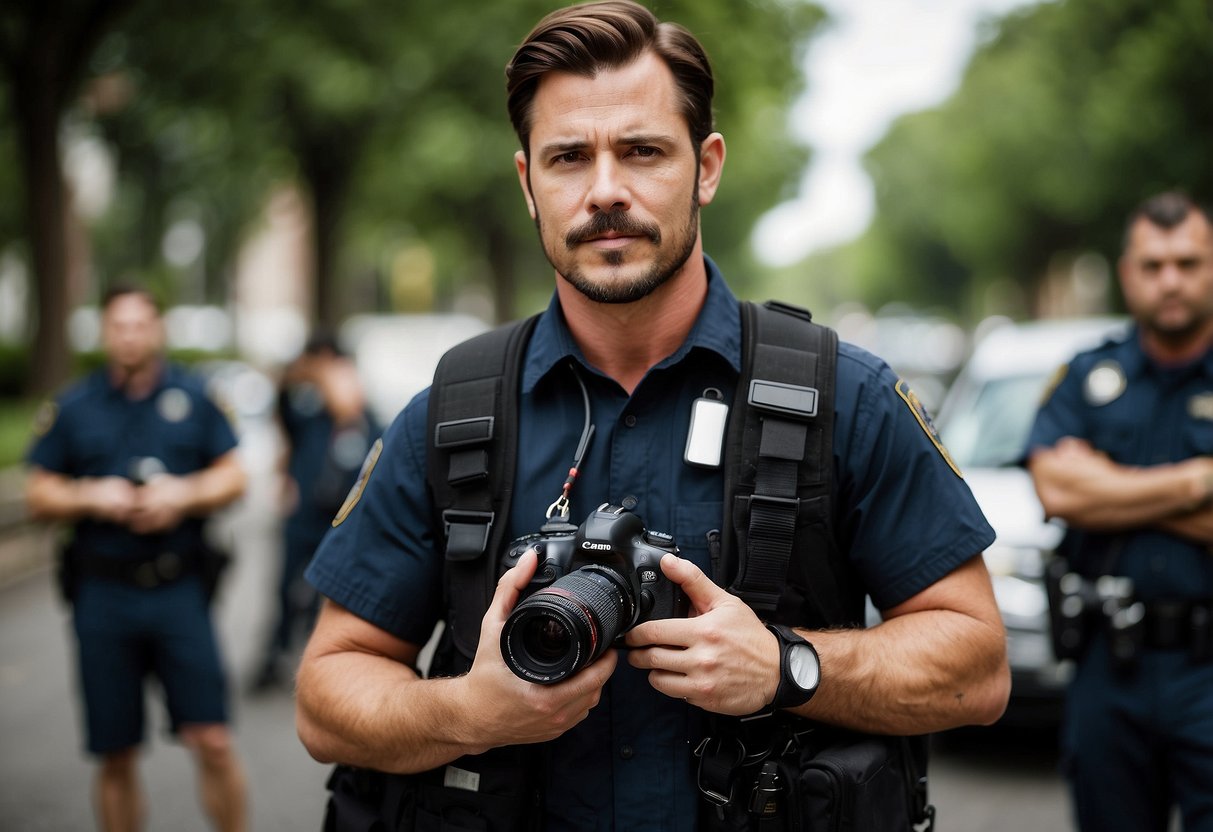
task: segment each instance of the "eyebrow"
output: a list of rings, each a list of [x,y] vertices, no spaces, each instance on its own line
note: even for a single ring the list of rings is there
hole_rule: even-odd
[[[635,134],[622,137],[613,144],[626,147],[645,146],[672,146],[678,142],[676,138],[667,134]],[[544,157],[582,150],[590,146],[590,142],[582,140],[569,140],[571,141],[554,142],[544,145],[540,149],[540,156]]]

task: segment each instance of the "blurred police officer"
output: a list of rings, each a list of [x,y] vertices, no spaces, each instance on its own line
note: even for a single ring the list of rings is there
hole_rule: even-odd
[[[1091,623],[1068,695],[1063,745],[1079,827],[1098,832],[1166,830],[1172,806],[1179,805],[1186,831],[1213,830],[1213,672],[1210,610],[1213,594],[1213,248],[1210,213],[1174,191],[1148,199],[1129,218],[1119,273],[1125,304],[1137,323],[1126,337],[1075,357],[1038,415],[1029,440],[1029,468],[1047,515],[1064,519],[1070,528],[1062,550],[1073,571],[1062,586],[1087,608]]]
[[[330,333],[317,332],[309,339],[301,354],[283,370],[276,415],[285,439],[282,467],[282,498],[284,514],[282,562],[276,597],[277,614],[272,626],[261,667],[253,683],[254,690],[260,691],[286,685],[293,676],[286,664],[297,636],[309,632],[319,607],[319,595],[304,578],[304,570],[357,477],[363,460],[380,430],[370,410],[355,365]]]
[[[208,606],[213,563],[203,541],[203,519],[240,496],[246,483],[230,423],[206,395],[203,383],[163,360],[165,330],[155,299],[145,290],[118,287],[107,294],[102,305],[102,339],[108,363],[43,409],[29,456],[28,504],[34,517],[72,522],[73,536],[64,561],[65,585],[72,601],[89,752],[100,759],[95,794],[100,827],[108,831],[141,829],[146,809],[137,774],[137,755],[144,736],[144,676],[154,674],[161,683],[173,732],[194,755],[199,771],[202,804],[217,830],[245,829],[246,785],[227,725],[225,678]]]

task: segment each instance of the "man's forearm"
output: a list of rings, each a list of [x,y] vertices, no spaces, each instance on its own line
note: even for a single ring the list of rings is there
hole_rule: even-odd
[[[304,745],[316,760],[328,763],[337,762],[396,773],[407,773],[431,769],[469,753],[479,753],[488,749],[459,738],[461,721],[457,708],[459,679],[422,680],[408,666],[384,657],[354,653],[333,653],[302,664],[297,685],[297,730]],[[425,728],[442,729],[441,737]]]
[[[86,481],[42,470],[35,470],[30,473],[26,489],[26,503],[32,517],[39,520],[70,521],[81,519],[89,514],[90,506],[85,496]]]
[[[1047,516],[1059,518],[1078,528],[1115,531],[1157,524],[1188,513],[1208,500],[1213,491],[1213,460],[1201,457],[1175,463],[1144,467],[1131,467],[1117,464],[1096,453],[1085,454],[1046,448],[1033,454],[1029,466],[1038,494]]]
[[[867,732],[900,735],[928,733],[971,724],[989,724],[1003,714],[1009,682],[1005,659],[1005,630],[959,612],[948,610],[923,610],[894,618],[870,629],[802,633],[817,647],[822,663],[822,683],[814,698],[796,712],[817,720]]]
[[[1165,519],[1158,524],[1159,529],[1195,542],[1209,546],[1213,546],[1213,507],[1204,507],[1200,509]]]
[[[183,513],[189,516],[204,516],[227,505],[242,496],[246,487],[247,477],[237,451],[233,449],[221,457],[208,467],[202,470],[184,477],[189,489]]]

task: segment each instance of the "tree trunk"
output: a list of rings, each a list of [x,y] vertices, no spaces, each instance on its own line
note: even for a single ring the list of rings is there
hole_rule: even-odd
[[[32,352],[30,392],[39,395],[49,394],[63,384],[70,374],[70,360],[66,334],[66,322],[69,302],[67,273],[66,190],[61,170],[59,132],[60,98],[52,80],[37,72],[26,72],[13,80],[14,104],[17,112],[19,153],[24,187],[23,201],[37,305],[37,325]]]

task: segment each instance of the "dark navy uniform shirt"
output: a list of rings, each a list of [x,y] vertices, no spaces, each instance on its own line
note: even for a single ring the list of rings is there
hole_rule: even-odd
[[[41,418],[40,431],[27,456],[27,461],[46,470],[74,477],[118,476],[140,481],[160,473],[183,475],[202,470],[238,444],[230,422],[207,395],[202,379],[171,365],[165,365],[157,385],[148,397],[134,401],[113,385],[105,368],[91,374],[63,393]],[[161,550],[189,551],[202,541],[203,518],[187,518],[173,531],[155,535],[138,535],[119,525],[85,518],[75,525],[75,539],[85,553],[100,556],[140,558]]]
[[[1146,466],[1176,462],[1199,455],[1213,455],[1213,353],[1181,367],[1161,367],[1149,359],[1141,348],[1138,329],[1134,328],[1126,336],[1076,356],[1036,417],[1028,442],[1028,449],[1052,446],[1065,435],[1084,439],[1121,465]],[[1159,530],[1145,529],[1114,533],[1099,533],[1070,529],[1063,550],[1086,575],[1115,574],[1132,578],[1139,599],[1209,597],[1213,591],[1213,560],[1205,546]]]
[[[285,523],[285,534],[291,541],[314,546],[323,536],[356,478],[363,458],[380,432],[377,422],[369,410],[365,410],[360,422],[335,434],[336,427],[319,388],[311,382],[297,382],[285,386],[279,393],[277,413],[289,443],[288,474],[298,486],[299,501]]]
[[[519,461],[509,529],[510,538],[539,530],[547,508],[560,494],[584,425],[583,400],[569,360],[587,384],[596,430],[572,493],[570,520],[579,523],[602,502],[631,503],[648,528],[673,534],[682,554],[710,574],[707,533],[722,526],[722,472],[688,465],[683,460],[692,402],[712,387],[731,400],[740,365],[739,305],[709,260],[708,300],[683,346],[651,369],[631,395],[589,365],[573,340],[556,298],[538,323],[528,350],[522,381]],[[906,600],[982,551],[995,537],[961,478],[954,472],[913,409],[897,391],[898,379],[878,358],[843,343],[838,358],[835,437],[836,533],[843,551],[849,553],[877,606],[885,609]],[[653,691],[644,673],[621,660],[598,705],[586,720],[549,745],[546,756],[548,824],[549,830],[694,830],[698,797],[691,754],[701,735],[702,711]],[[384,435],[384,448],[358,503],[322,543],[307,575],[321,592],[359,616],[408,642],[423,644],[442,615],[442,555],[437,551],[425,481],[427,393],[411,402]]]

